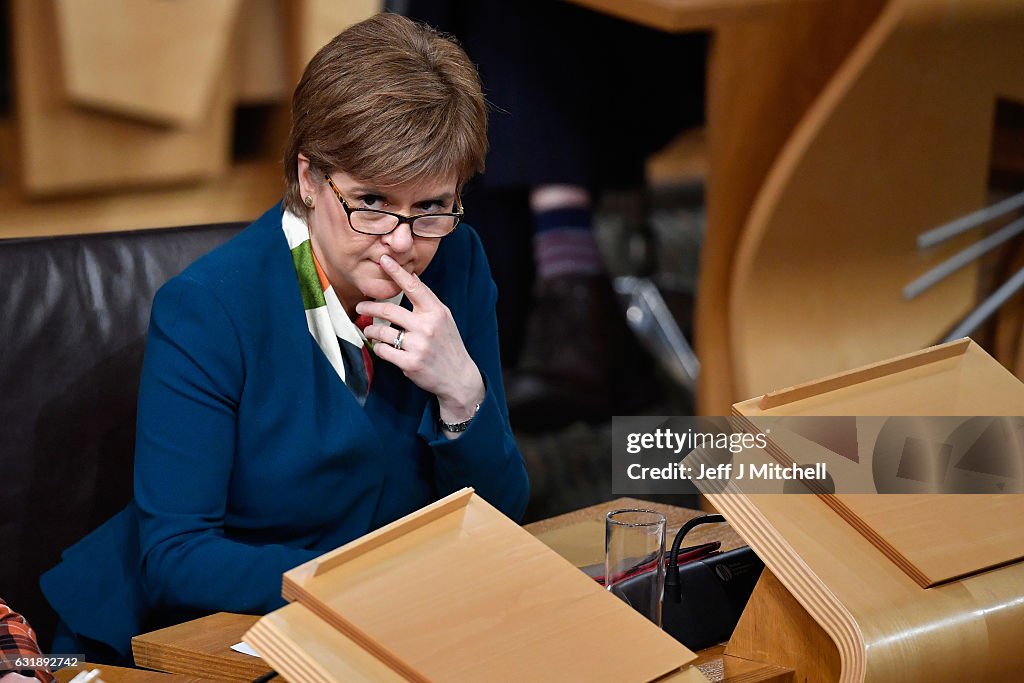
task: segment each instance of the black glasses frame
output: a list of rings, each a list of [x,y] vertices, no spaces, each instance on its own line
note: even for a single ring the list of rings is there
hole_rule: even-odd
[[[425,239],[440,239],[451,234],[460,223],[464,213],[460,197],[456,193],[455,202],[456,212],[446,213],[427,213],[408,216],[401,214],[377,209],[363,208],[352,208],[344,198],[328,173],[325,178],[345,210],[350,228],[357,233],[374,236],[384,236],[392,233],[403,223],[408,223],[413,236]],[[366,232],[355,227],[352,222],[352,214],[360,212],[389,215],[399,220],[391,230],[383,233],[377,232]],[[423,235],[416,232],[415,223],[418,218],[435,218],[448,216],[455,219],[451,229],[443,235]]]

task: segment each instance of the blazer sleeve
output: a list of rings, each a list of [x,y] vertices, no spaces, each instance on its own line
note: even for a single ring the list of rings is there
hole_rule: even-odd
[[[435,455],[435,481],[439,494],[443,496],[470,485],[485,499],[513,520],[520,521],[528,503],[530,488],[525,465],[511,430],[503,386],[495,308],[497,292],[482,246],[475,232],[468,231],[471,236],[469,253],[466,314],[458,320],[464,344],[480,371],[485,384],[486,394],[480,408],[467,429],[456,439],[448,439],[440,428],[437,401],[429,401],[418,434],[428,443]]]
[[[282,573],[320,554],[315,551],[276,545],[251,545],[226,538],[224,523],[235,449],[236,414],[246,375],[240,336],[213,288],[181,275],[165,284],[154,299],[139,393],[134,481],[139,520],[142,583],[153,606],[253,613],[264,613],[285,604],[280,595]]]

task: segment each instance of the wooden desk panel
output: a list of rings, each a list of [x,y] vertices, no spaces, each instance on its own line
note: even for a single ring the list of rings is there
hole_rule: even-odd
[[[941,416],[1020,414],[1024,411],[1024,385],[971,340],[964,339],[766,395],[734,406],[735,415],[750,416],[870,415]],[[1024,495],[946,495],[930,493],[928,485],[903,489],[902,495],[822,495],[825,502],[923,588],[1024,559],[1024,530],[1018,525],[1001,524],[997,521],[1024,517]],[[896,421],[892,439],[902,439],[915,436],[924,443],[950,441],[952,463],[962,458],[968,444],[977,442],[988,423],[983,420],[955,437],[965,426],[958,420],[920,424]],[[879,467],[877,446],[869,436],[870,445],[859,454],[862,467]],[[786,463],[801,459],[796,449],[790,454],[775,444],[768,445],[777,462]],[[988,490],[998,493],[994,476]],[[958,477],[955,466],[948,476]],[[1009,429],[1006,423],[994,427]]]
[[[541,676],[552,680],[653,681],[690,664],[696,655],[535,538],[467,488],[285,573],[283,596],[304,606],[322,619],[321,629],[332,635],[337,629],[411,681],[440,681],[531,680]],[[293,677],[298,669],[269,650],[276,641],[254,633],[250,643],[267,649],[267,658]],[[344,678],[333,673],[317,680],[340,681]],[[299,643],[303,660],[309,656]]]
[[[134,669],[99,664],[83,663],[78,666],[62,668],[53,674],[59,683],[66,683],[83,671],[91,671],[98,668],[102,673],[100,677],[104,683],[214,683],[215,679]]]
[[[139,636],[133,639],[133,649],[137,666],[191,675],[215,676],[219,680],[248,681],[270,670],[262,660],[232,651],[230,646],[241,641],[243,635],[259,618],[255,616],[220,613]],[[696,663],[711,682],[784,683],[792,680],[791,670],[722,654],[722,645],[698,653],[699,658]],[[526,530],[537,535],[587,521],[601,521],[608,510],[626,507],[645,507],[657,510],[666,515],[670,528],[679,526],[702,512],[630,498],[621,498],[524,526]],[[740,546],[743,542],[727,524],[699,527],[692,532],[695,543],[721,540],[723,551]],[[694,674],[683,672],[679,681],[688,683]],[[603,537],[597,536],[593,542],[603,545]]]
[[[241,642],[242,636],[259,618],[258,616],[227,613],[217,613],[212,615],[138,636],[131,641],[136,665],[155,670],[194,675],[215,675],[218,680],[250,681],[269,672],[270,668],[260,658],[230,650],[231,646]]]

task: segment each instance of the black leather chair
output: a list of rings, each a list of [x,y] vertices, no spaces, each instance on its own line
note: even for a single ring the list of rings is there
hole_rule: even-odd
[[[51,642],[56,617],[38,589],[39,575],[59,561],[60,553],[123,507],[131,497],[137,387],[152,300],[158,288],[199,256],[236,234],[244,223],[86,235],[0,240],[0,478],[0,595],[32,622],[45,648]]]

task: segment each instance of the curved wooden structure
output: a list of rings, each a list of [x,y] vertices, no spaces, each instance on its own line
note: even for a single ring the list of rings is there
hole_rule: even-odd
[[[1024,664],[1019,644],[1024,641],[1024,601],[1020,598],[1024,579],[1024,564],[1018,564],[926,590],[918,586],[851,527],[820,523],[831,513],[816,495],[715,496],[714,503],[737,527],[742,519],[742,531],[756,552],[773,568],[770,575],[786,590],[760,584],[727,649],[727,654],[769,661],[793,668],[807,680],[956,682],[1017,680]],[[771,629],[764,629],[765,614],[775,613]]]
[[[1016,0],[891,0],[791,136],[760,191],[740,240],[733,269],[728,311],[736,392],[748,396],[931,345],[975,304],[975,273],[966,268],[911,302],[902,300],[901,287],[962,246],[963,240],[920,254],[913,243],[917,233],[984,205],[997,97],[1024,99],[1024,4]]]
[[[1024,500],[1019,496],[920,496],[836,495],[784,495],[743,495],[733,481],[709,498],[764,561],[767,567],[726,650],[728,654],[792,667],[798,680],[940,682],[1021,680],[1024,659],[1024,562],[1018,561],[924,589],[863,530],[837,513],[837,502],[855,510],[888,509],[891,513],[876,524],[906,533],[915,510],[928,510],[927,520],[913,537],[898,542],[939,550],[948,557],[985,566],[985,554],[1004,532],[1017,536]],[[1024,386],[973,343],[964,340],[733,406],[736,415],[915,415],[1024,414]],[[1007,514],[969,514],[1010,506]]]
[[[701,271],[696,309],[695,342],[702,366],[698,392],[699,413],[725,415],[732,403],[743,396],[734,386],[729,331],[729,290],[736,246],[756,195],[778,154],[803,115],[877,15],[885,0],[571,0],[575,4],[672,33],[705,29],[712,32],[707,79],[707,128],[709,163],[707,197],[707,229],[701,256]],[[669,70],[672,65],[653,65]]]

